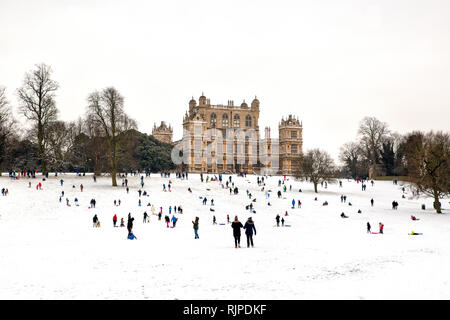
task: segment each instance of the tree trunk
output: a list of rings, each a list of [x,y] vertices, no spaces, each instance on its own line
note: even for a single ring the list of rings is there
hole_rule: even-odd
[[[435,190],[434,192],[434,208],[435,208],[437,213],[442,213],[441,210],[441,208],[439,200],[438,194]]]
[[[112,186],[117,186],[117,154],[116,156],[117,143],[113,141],[111,143],[111,172],[112,182]]]
[[[314,182],[313,185],[314,183],[314,189],[315,193],[318,193],[318,188],[317,190],[318,183]]]
[[[46,162],[44,158],[45,157],[44,153],[43,138],[43,129],[41,124],[39,122],[38,127],[38,147],[39,157],[41,164],[41,166],[42,174],[45,175],[47,171],[46,164]]]

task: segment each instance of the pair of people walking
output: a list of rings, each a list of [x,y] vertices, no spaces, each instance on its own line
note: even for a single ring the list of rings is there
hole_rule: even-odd
[[[240,248],[241,228],[245,229],[245,233],[247,238],[247,247],[254,246],[253,238],[253,234],[256,235],[256,229],[253,221],[250,216],[244,226],[239,220],[236,215],[235,218],[231,225],[235,242],[235,248]],[[192,220],[195,237],[195,239],[199,239],[198,231],[199,227],[199,219],[197,216],[193,222]]]
[[[253,221],[251,217],[250,216],[244,226],[240,221],[239,221],[237,216],[235,216],[235,220],[232,222],[231,226],[233,230],[233,234],[235,242],[235,248],[240,248],[241,228],[245,229],[245,233],[247,238],[247,247],[251,247],[250,246],[254,247],[253,238],[253,234],[256,235],[256,229]]]

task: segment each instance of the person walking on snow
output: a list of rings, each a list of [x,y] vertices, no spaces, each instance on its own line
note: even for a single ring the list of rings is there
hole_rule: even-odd
[[[247,231],[245,231],[247,239],[247,247],[250,247],[250,243],[252,247],[254,247],[253,238],[253,231],[256,237],[256,229],[253,222],[251,217],[249,217],[244,227],[243,228]]]
[[[277,213],[276,219],[277,225],[277,227],[279,227],[280,217]]]
[[[113,218],[113,223],[114,227],[116,227],[117,219],[116,213]]]
[[[171,221],[172,219],[173,228],[175,228],[177,220],[179,220],[174,216],[176,215],[173,215]]]
[[[199,227],[199,219],[197,216],[195,219],[195,222],[193,221],[192,220],[195,237],[195,239],[199,239],[198,231]]]
[[[170,219],[166,214],[165,216],[165,221],[167,225],[167,228],[169,228],[169,225]]]
[[[237,216],[235,216],[235,220],[232,222],[231,226],[233,230],[233,234],[235,242],[235,248],[240,248],[240,244],[241,230],[239,229],[243,228],[243,226],[241,222],[239,221]]]
[[[146,211],[145,211],[143,215],[143,223],[146,223],[148,218],[148,215]]]
[[[369,222],[367,222],[367,233],[371,233],[371,226]]]
[[[97,227],[98,218],[96,214],[95,214],[93,218],[93,227]]]
[[[130,233],[133,227],[133,224],[134,218],[133,218],[129,215],[128,221],[127,224],[127,228],[129,233]]]

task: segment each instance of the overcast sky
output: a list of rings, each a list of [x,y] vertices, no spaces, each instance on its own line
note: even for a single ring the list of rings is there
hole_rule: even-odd
[[[450,116],[450,1],[446,0],[348,0],[274,1],[252,0],[184,0],[176,1],[50,0],[44,1],[0,0],[0,86],[6,86],[8,98],[13,106],[17,106],[15,91],[21,85],[25,72],[30,71],[38,63],[47,63],[54,71],[53,78],[61,84],[56,96],[61,120],[75,120],[85,112],[87,95],[94,90],[115,86],[125,98],[125,111],[138,121],[140,131],[150,133],[154,123],[164,120],[173,126],[175,141],[182,137],[182,119],[192,95],[197,101],[202,92],[215,104],[250,102],[256,94],[261,103],[260,131],[263,136],[265,126],[270,126],[273,138],[278,136],[278,123],[282,116],[294,113],[304,124],[304,150],[316,147],[326,150],[336,159],[342,144],[356,139],[358,125],[363,116],[374,116],[390,125],[391,130],[403,133],[413,130],[449,130]]]

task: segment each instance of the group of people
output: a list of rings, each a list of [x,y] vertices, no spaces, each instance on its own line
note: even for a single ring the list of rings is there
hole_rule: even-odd
[[[392,203],[392,209],[397,210],[398,209],[398,205],[399,205],[397,201],[394,200]]]
[[[280,220],[280,216],[277,214],[276,218],[274,219],[276,219],[277,227],[279,227]],[[284,225],[285,221],[283,217],[281,217],[282,228],[283,226],[284,228]]]
[[[17,172],[15,171],[9,171],[9,176],[11,179],[15,179],[21,177],[35,178],[36,177],[36,173],[38,173],[38,170],[35,169],[31,170],[20,170],[20,168]]]
[[[9,192],[8,188],[2,188],[1,192],[2,194],[2,196],[7,196]]]
[[[234,220],[231,224],[235,244],[235,248],[240,248],[241,229],[244,229],[247,239],[247,247],[254,246],[253,241],[253,235],[256,235],[256,229],[251,216],[243,225],[236,215]],[[136,239],[132,231],[134,218],[129,215],[127,225],[129,239]],[[231,175],[225,185],[229,188],[230,193],[238,194],[238,188],[231,180]],[[174,228],[178,219],[175,215],[171,218],[166,214],[164,220],[168,229],[171,221]],[[195,239],[199,239],[198,231],[199,229],[199,217],[192,221],[195,235]],[[285,225],[285,220],[277,214],[276,218],[276,223],[277,227]],[[93,219],[94,227],[100,227],[100,221],[95,213]],[[297,203],[297,208],[301,208],[301,201],[292,199],[291,203],[293,209]],[[257,182],[258,186],[265,185],[264,178],[257,177]],[[143,223],[149,222],[149,215],[144,211],[143,218]],[[174,213],[182,213],[181,206],[174,206]],[[179,173],[176,177],[182,179],[187,178],[187,174]],[[91,199],[90,204],[91,208],[95,208],[96,204],[96,199]],[[392,208],[396,210],[398,207],[398,201],[392,201]],[[384,224],[379,222],[379,233],[383,233]],[[126,186],[128,192],[128,180],[123,178],[122,186]],[[8,189],[2,188],[2,197],[8,195]],[[245,207],[253,213],[253,204],[251,203]],[[346,203],[347,195],[341,195],[341,202]],[[116,227],[117,221],[117,215],[114,215],[113,220],[114,227]],[[114,206],[122,204],[120,198],[118,201],[114,200]],[[43,187],[40,181],[35,188],[39,190]],[[205,196],[202,201],[204,206],[207,204],[208,199]],[[369,222],[367,222],[367,232],[371,232],[371,227]],[[253,194],[247,189],[247,196],[251,199]],[[161,220],[162,212],[162,207],[157,217]],[[343,211],[341,214],[341,218],[348,218]],[[124,220],[122,217],[120,226],[124,228]],[[139,190],[139,196],[148,194]],[[372,207],[375,205],[373,197],[370,201]],[[140,177],[141,187],[143,187],[143,177]],[[214,199],[210,199],[211,206],[214,206]],[[172,214],[172,206],[169,206],[169,214]],[[213,215],[213,224],[216,224],[216,217]],[[419,220],[415,216],[411,216],[411,220]],[[169,192],[171,189],[171,181],[170,180],[168,186]],[[270,198],[269,189],[266,193],[266,197]],[[60,181],[61,186],[65,185],[62,178]],[[166,185],[163,183],[163,190],[166,191]],[[278,191],[278,197],[281,198],[281,191]],[[227,215],[227,222],[230,223],[229,215]],[[283,185],[283,191],[286,192],[286,186]],[[163,175],[170,178],[170,173]],[[363,181],[362,187],[365,191],[365,185]],[[79,185],[82,192],[83,190],[83,185]],[[187,190],[192,193],[191,187]],[[78,201],[76,197],[75,201],[76,205]],[[220,174],[220,181],[222,181],[222,177]],[[69,200],[67,199],[67,205],[69,205]],[[281,186],[281,179],[278,184]],[[342,188],[342,183],[340,180],[340,185]],[[324,202],[325,206],[329,202]],[[357,212],[361,213],[361,209]]]

